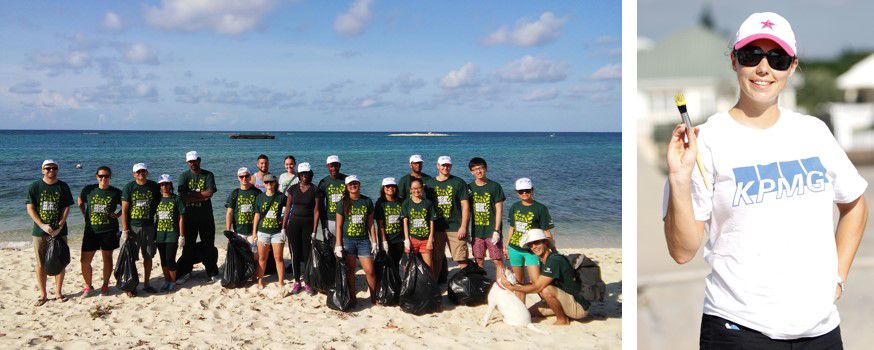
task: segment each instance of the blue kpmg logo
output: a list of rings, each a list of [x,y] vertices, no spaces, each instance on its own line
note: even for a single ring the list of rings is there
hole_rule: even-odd
[[[808,192],[822,192],[829,181],[826,176],[827,171],[818,157],[804,159],[735,168],[733,170],[737,185],[732,204],[734,206],[762,203],[768,194],[775,193],[769,197],[780,199],[803,195]]]

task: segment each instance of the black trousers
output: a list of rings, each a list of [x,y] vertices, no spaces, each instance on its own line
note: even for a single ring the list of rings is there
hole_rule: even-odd
[[[295,281],[300,281],[302,273],[308,260],[311,249],[311,242],[310,237],[313,230],[314,218],[297,217],[293,216],[290,220],[286,233],[289,243],[288,247],[292,258],[291,268],[293,277]]]
[[[839,326],[827,333],[820,336],[787,340],[770,339],[762,333],[716,316],[703,314],[699,344],[701,350],[734,350],[783,349],[788,350],[792,349],[819,350],[836,350],[843,349]]]
[[[191,273],[194,264],[202,261],[208,276],[218,275],[217,258],[215,243],[215,225],[212,214],[206,215],[186,215],[184,224],[185,228],[185,241],[180,258],[177,262],[177,275],[181,277]],[[198,237],[200,237],[201,243],[196,243]]]

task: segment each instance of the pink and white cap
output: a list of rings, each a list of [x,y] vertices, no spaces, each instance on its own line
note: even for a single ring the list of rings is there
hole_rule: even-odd
[[[790,56],[796,56],[796,40],[795,35],[788,21],[783,17],[778,14],[771,12],[764,12],[762,13],[753,13],[742,23],[736,34],[736,38],[733,45],[734,49],[738,49],[756,40],[763,39],[767,39],[776,43],[786,51]]]

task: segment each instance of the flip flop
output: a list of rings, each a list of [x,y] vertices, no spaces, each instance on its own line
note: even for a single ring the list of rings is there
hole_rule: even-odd
[[[43,305],[49,300],[46,298],[39,298],[34,304],[35,307],[38,307]]]

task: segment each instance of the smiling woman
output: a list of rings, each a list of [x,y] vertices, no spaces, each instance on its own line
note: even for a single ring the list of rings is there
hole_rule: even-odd
[[[840,297],[865,225],[867,208],[863,195],[867,184],[839,146],[825,124],[813,117],[800,114],[779,106],[779,96],[798,66],[795,35],[788,21],[776,13],[754,13],[745,20],[737,32],[730,61],[739,85],[739,101],[728,111],[715,114],[699,127],[689,131],[683,123],[674,128],[667,155],[669,171],[665,205],[664,228],[671,257],[682,265],[693,258],[705,237],[704,259],[712,266],[712,273],[707,275],[703,316],[700,333],[700,346],[705,349],[740,348],[774,348],[788,343],[820,349],[841,348],[840,321],[835,303]],[[841,213],[836,234],[833,228],[833,202]],[[696,170],[696,155],[701,156],[702,172]]]

